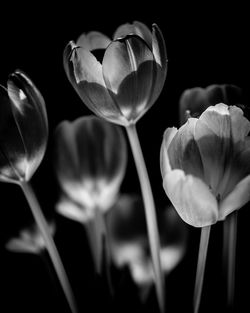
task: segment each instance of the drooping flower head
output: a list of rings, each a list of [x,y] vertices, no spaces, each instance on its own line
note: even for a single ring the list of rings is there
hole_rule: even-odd
[[[210,106],[215,105],[219,103],[225,103],[228,105],[236,105],[238,106],[244,104],[242,89],[234,85],[225,84],[221,85],[213,84],[215,85],[210,85],[205,88],[197,87],[185,90],[180,97],[179,106],[180,123],[181,125],[186,122],[188,117],[198,117]]]
[[[214,106],[210,106],[203,112],[199,118],[189,118],[187,122],[178,130],[175,128],[169,128],[165,131],[161,151],[161,170],[164,188],[167,195],[184,221],[193,226],[201,227],[213,224],[220,220],[224,220],[228,214],[240,208],[250,200],[250,141],[248,135],[250,128],[250,123],[243,115],[243,111],[239,108],[235,106],[228,106],[221,103]]]
[[[39,91],[27,75],[19,70],[10,75],[7,84],[7,88],[0,85],[0,180],[6,182],[18,183],[22,181],[29,181],[32,176],[41,162],[45,152],[48,138],[48,125],[46,109],[44,99]]]
[[[144,23],[135,21],[134,23],[121,25],[115,32],[112,40],[100,32],[93,31],[80,36],[76,43],[70,42],[66,47],[64,53],[64,67],[69,80],[85,104],[97,115],[109,121],[125,126],[135,123],[153,104],[159,96],[165,81],[167,69],[167,60],[165,42],[159,27],[155,24],[152,27],[152,33]],[[95,52],[102,49],[105,55],[100,63],[95,56]]]
[[[138,286],[142,288],[153,285],[154,281],[154,275],[152,261],[149,252],[149,242],[148,242],[143,203],[139,196],[122,195],[112,209],[107,213],[107,223],[109,232],[112,257],[114,262],[117,267],[121,267],[128,266],[134,281]],[[183,222],[172,207],[168,207],[167,209],[159,213],[159,224],[161,244],[160,255],[163,271],[166,275],[172,271],[181,260],[185,252],[187,235],[187,228]]]
[[[58,180],[67,197],[77,204],[80,210],[89,210],[98,209],[105,211],[112,206],[116,199],[125,171],[127,158],[126,141],[120,128],[94,116],[87,116],[76,119],[74,122],[63,121],[57,128],[55,134],[55,167]]]

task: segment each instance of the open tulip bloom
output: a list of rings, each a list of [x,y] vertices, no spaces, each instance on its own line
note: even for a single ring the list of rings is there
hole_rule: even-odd
[[[56,247],[49,231],[49,228],[32,188],[29,182],[42,160],[46,150],[48,135],[48,123],[46,109],[44,100],[41,94],[29,77],[21,71],[17,70],[8,77],[7,88],[0,86],[0,181],[5,182],[18,184],[22,189],[30,206],[31,211],[45,241],[46,245],[61,284],[73,313],[76,313],[74,301],[70,286],[59,255]]]
[[[225,84],[221,85],[214,84],[203,88],[197,87],[185,90],[180,97],[179,106],[180,121],[181,125],[185,123],[189,117],[198,117],[210,106],[220,103],[225,103],[228,105],[235,105],[240,107],[244,107],[243,103],[245,103],[244,95],[242,89],[234,85]],[[223,224],[223,267],[227,281],[227,299],[229,307],[233,307],[234,297],[235,263],[236,259],[237,218],[237,210],[232,214],[230,214]]]
[[[135,161],[145,205],[145,209],[151,253],[153,261],[158,302],[164,312],[164,289],[159,252],[159,240],[154,201],[148,176],[136,129],[135,124],[154,103],[160,95],[165,81],[167,70],[167,56],[164,38],[158,26],[153,24],[152,33],[145,24],[136,21],[131,24],[127,23],[120,26],[115,32],[112,40],[102,33],[94,31],[81,35],[75,44],[72,40],[66,47],[63,55],[64,67],[67,77],[78,94],[87,107],[99,116],[109,121],[126,127],[127,132]],[[94,56],[98,51],[102,50],[104,54],[101,62]]]
[[[199,118],[189,118],[187,122],[178,130],[175,128],[168,128],[165,132],[161,149],[161,170],[165,192],[175,207],[178,213],[185,222],[196,227],[203,227],[201,242],[203,241],[203,249],[207,248],[210,226],[218,221],[223,220],[231,213],[245,205],[250,200],[250,171],[249,164],[250,150],[248,133],[250,129],[250,123],[243,115],[243,111],[239,108],[235,106],[228,106],[221,103],[214,106],[210,106],[203,112]]]
[[[114,125],[95,116],[84,116],[72,122],[64,121],[58,125],[55,134],[55,168],[59,183],[66,196],[59,202],[58,209],[62,214],[72,219],[78,220],[86,226],[89,236],[90,245],[94,254],[94,258],[97,272],[100,272],[102,263],[103,247],[103,235],[105,238],[105,224],[103,218],[103,214],[112,207],[116,200],[119,192],[120,186],[124,176],[127,162],[127,149],[126,142],[121,129],[116,125]]]

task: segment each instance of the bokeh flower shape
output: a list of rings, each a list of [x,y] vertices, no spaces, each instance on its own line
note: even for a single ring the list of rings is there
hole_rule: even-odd
[[[46,248],[45,242],[42,235],[39,230],[37,226],[38,225],[32,225],[32,226],[21,230],[18,237],[15,237],[9,240],[6,245],[6,249],[12,252],[21,253],[27,253],[38,254],[45,250]],[[49,223],[49,231],[52,236],[54,236],[55,232],[55,224],[53,223]]]
[[[127,149],[125,139],[121,129],[117,126],[109,123],[95,116],[84,116],[72,122],[64,121],[59,124],[55,132],[55,168],[59,183],[67,196],[83,208],[94,209],[99,209],[104,212],[111,207],[115,201],[122,181],[124,176],[127,160]]]
[[[39,91],[27,75],[18,69],[8,77],[7,88],[0,85],[0,181],[7,182],[18,183],[22,181],[29,181],[32,176],[41,162],[45,152],[48,138],[48,125],[46,109],[44,99]]]
[[[198,227],[208,226],[215,223],[220,220],[224,220],[228,214],[240,208],[250,200],[250,141],[248,135],[250,128],[250,123],[243,115],[243,111],[239,108],[235,106],[228,106],[221,103],[214,106],[208,107],[201,115],[199,119],[195,118],[189,118],[187,122],[179,129],[173,128],[169,128],[165,131],[161,149],[161,170],[165,192],[175,207],[182,219],[189,224]]]
[[[179,104],[179,108],[180,124],[184,124],[187,120],[188,116],[191,117],[198,117],[210,106],[215,105],[219,103],[224,103],[231,106],[236,105],[241,106],[244,102],[242,89],[237,86],[229,84],[217,85],[219,84],[214,84],[206,87],[207,88],[196,87],[189,89],[185,90],[182,94],[180,98]]]
[[[106,218],[108,227],[111,251],[112,257],[115,265],[119,268],[127,266],[135,283],[140,287],[152,286],[154,282],[154,275],[152,263],[149,251],[149,245],[147,235],[146,225],[142,199],[135,195],[125,195],[120,196],[119,200],[108,213]],[[180,218],[171,205],[166,210],[159,212],[159,223],[161,244],[160,255],[162,263],[163,274],[167,274],[173,270],[181,260],[185,252],[187,240],[187,229],[185,224]]]
[[[67,45],[64,51],[64,67],[69,80],[85,104],[97,115],[109,121],[125,126],[135,123],[153,104],[160,94],[165,81],[167,69],[167,60],[166,49],[164,39],[159,27],[154,23],[152,27],[152,33],[144,23],[135,21],[133,24],[125,24],[120,26],[116,31],[112,40],[100,32],[90,32],[86,34],[82,34],[77,41],[76,44],[72,41]],[[104,54],[101,62],[98,61],[95,55],[98,50],[103,50]]]

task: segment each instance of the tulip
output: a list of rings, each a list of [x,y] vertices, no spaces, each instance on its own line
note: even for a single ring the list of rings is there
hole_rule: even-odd
[[[0,181],[18,184],[22,189],[27,200],[34,218],[44,239],[47,248],[59,279],[70,307],[73,313],[77,312],[72,292],[61,260],[49,230],[49,227],[38,202],[34,192],[29,182],[42,160],[46,149],[48,137],[48,125],[46,109],[44,99],[39,91],[28,76],[18,69],[8,77],[7,88],[0,86],[0,108],[1,112],[0,117]]]
[[[141,117],[153,104],[159,96],[165,81],[167,69],[167,59],[164,39],[158,26],[154,24],[151,32],[146,25],[140,22],[135,22],[132,24],[125,24],[120,26],[116,31],[112,40],[100,32],[90,32],[86,34],[82,34],[77,41],[76,44],[72,41],[67,45],[64,51],[64,67],[68,78],[82,100],[95,114],[109,121],[125,126],[136,123]],[[103,50],[104,54],[101,62],[94,56],[97,50]]]
[[[84,208],[92,210],[100,210],[104,212],[112,206],[116,199],[122,181],[125,173],[127,158],[126,142],[122,132],[118,127],[113,125],[94,116],[86,116],[78,119],[73,122],[63,121],[57,128],[55,134],[55,168],[59,183],[66,195],[75,202]]]
[[[192,117],[198,117],[210,106],[215,105],[219,103],[224,103],[228,105],[235,105],[239,106],[244,103],[243,94],[242,90],[238,86],[226,84],[222,85],[218,85],[214,84],[204,88],[197,87],[185,90],[182,94],[180,98],[179,104],[180,124],[184,124],[189,116]]]
[[[177,211],[183,220],[189,224],[196,227],[201,227],[211,225],[220,220],[224,220],[230,213],[240,208],[249,201],[250,197],[249,146],[249,137],[247,136],[250,129],[250,122],[244,117],[241,109],[235,106],[228,106],[221,103],[206,109],[199,118],[189,118],[187,122],[178,130],[175,128],[168,128],[165,133],[161,149],[161,171],[163,179],[163,185],[166,193],[174,205]]]
[[[154,277],[152,261],[148,253],[149,245],[147,237],[146,223],[144,213],[143,203],[140,197],[128,195],[122,195],[112,209],[107,213],[107,221],[110,239],[112,257],[116,266],[120,268],[128,265],[132,277],[142,293],[154,284]],[[173,207],[169,207],[165,210],[160,212],[159,219],[161,243],[160,255],[162,264],[163,273],[166,275],[174,269],[183,257],[186,248],[187,232],[186,226],[179,217]]]
[[[27,75],[18,70],[10,75],[7,84],[7,88],[0,86],[0,108],[1,112],[0,131],[0,181],[6,182],[17,183],[24,181],[29,181],[40,164],[43,158],[46,148],[48,136],[48,124],[45,103],[42,95]]]
[[[112,207],[116,200],[118,195],[121,183],[125,174],[127,159],[127,152],[126,141],[120,128],[94,116],[86,116],[78,119],[71,123],[67,121],[63,121],[57,128],[55,134],[55,168],[59,183],[66,196],[62,198],[58,205],[58,210],[65,216],[78,221],[83,224],[87,231],[90,245],[95,263],[95,268],[98,273],[101,271],[103,251],[103,237],[106,238],[106,228],[103,214]]]
[[[165,133],[161,149],[161,171],[163,179],[163,185],[166,193],[182,219],[187,223],[196,227],[202,227],[195,287],[195,312],[198,312],[204,273],[210,230],[210,226],[218,221],[224,220],[228,215],[244,206],[250,199],[250,176],[249,159],[250,155],[249,138],[250,122],[243,116],[243,112],[239,107],[220,104],[208,107],[199,118],[191,118],[178,130],[174,128],[168,128]],[[234,264],[230,264],[230,273]],[[233,235],[236,232],[233,227]]]
[[[188,117],[198,117],[210,106],[219,103],[225,103],[228,105],[235,105],[240,107],[244,107],[243,103],[244,103],[243,91],[237,86],[224,84],[226,85],[211,85],[205,88],[200,88],[198,87],[190,89],[184,91],[180,98],[180,107],[179,105],[180,120],[181,124],[185,123]],[[236,249],[237,225],[237,210],[234,214],[230,214],[223,224],[223,268],[225,272],[225,276],[227,277],[227,297],[229,306],[232,306],[234,299],[234,289],[235,271]]]
[[[76,44],[71,41],[64,50],[64,68],[69,80],[83,101],[94,113],[110,122],[125,126],[135,162],[143,196],[151,254],[153,259],[157,297],[161,312],[164,312],[164,289],[159,252],[159,238],[154,201],[145,163],[136,129],[135,124],[159,97],[165,81],[167,70],[167,56],[164,38],[158,26],[153,23],[152,32],[141,22],[136,21],[131,24],[120,25],[114,34],[112,41],[106,36],[98,32],[92,32],[81,35]],[[103,58],[100,63],[95,56],[99,50],[104,52]]]

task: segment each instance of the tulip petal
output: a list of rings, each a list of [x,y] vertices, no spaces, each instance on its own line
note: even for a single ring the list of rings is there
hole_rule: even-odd
[[[122,25],[118,27],[114,34],[113,38],[114,40],[130,35],[134,34],[140,37],[147,43],[150,48],[152,47],[152,34],[148,27],[144,24],[138,21],[135,21],[131,24],[127,23]]]
[[[204,173],[202,161],[200,153],[199,148],[195,140],[194,135],[195,130],[198,120],[193,118],[189,118],[188,120],[178,131],[171,142],[168,149],[168,153],[170,165],[172,169],[182,169],[186,174],[190,174],[201,179],[204,179]]]
[[[111,40],[105,35],[100,32],[94,31],[92,31],[86,34],[84,33],[77,39],[76,44],[76,45],[81,47],[85,49],[86,50],[92,51],[98,49],[106,49],[109,44],[110,44]]]
[[[33,253],[35,254],[39,252],[39,249],[33,245],[28,242],[25,241],[19,238],[13,238],[15,239],[11,239],[6,245],[6,249],[12,252],[21,253]]]
[[[28,77],[21,71],[16,71],[8,77],[8,93],[11,100],[11,107],[24,147],[27,160],[27,167],[24,179],[29,180],[37,168],[40,164],[46,150],[48,135],[48,123],[46,109],[44,99],[39,91]]]
[[[198,227],[202,227],[214,224],[218,218],[218,211],[217,202],[215,198],[203,181],[190,175],[185,175],[183,171],[178,169],[170,172],[163,177],[163,184],[165,191],[181,218],[187,223],[193,226]]]
[[[231,126],[232,134],[232,138],[235,144],[239,142],[244,141],[246,137],[249,133],[250,129],[250,123],[248,119],[243,116],[243,112],[239,107],[235,106],[230,106],[229,109],[231,120]]]
[[[72,85],[82,100],[89,109],[99,116],[104,118],[112,122],[122,125],[126,125],[127,121],[122,114],[118,106],[114,102],[106,88],[102,73],[102,67],[93,54],[86,50],[80,47],[76,47],[74,43],[70,42],[65,48],[63,57],[64,61],[64,68],[67,76]]]
[[[166,128],[168,129],[164,132],[163,141],[161,146],[160,155],[160,165],[162,177],[163,177],[169,172],[172,170],[172,166],[171,168],[168,152],[169,146],[173,139],[177,133],[178,132],[177,128],[173,127],[171,128]]]
[[[112,42],[106,50],[103,61],[103,74],[106,85],[111,92],[110,93],[116,103],[118,104],[121,111],[128,121],[132,121],[135,122],[147,111],[155,80],[155,61],[152,53],[144,41],[139,36],[127,36],[125,38]]]
[[[219,220],[224,220],[226,217],[228,215],[235,210],[239,209],[240,208],[245,205],[249,200],[250,202],[250,175],[246,177],[236,185],[232,192],[220,203],[219,208]]]
[[[201,154],[204,171],[205,181],[213,191],[215,195],[222,180],[227,166],[230,162],[233,154],[231,140],[231,122],[228,107],[223,104],[217,104],[219,105],[209,107],[206,111],[202,113],[196,124],[195,131],[195,140],[196,140]]]

